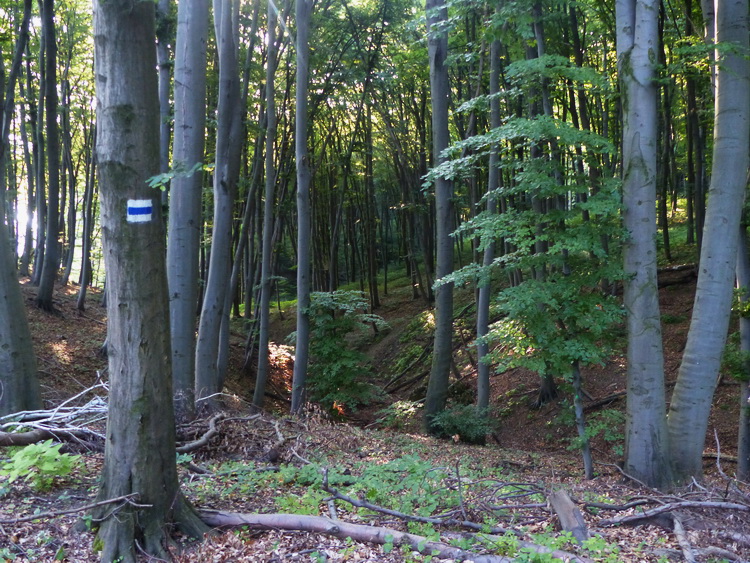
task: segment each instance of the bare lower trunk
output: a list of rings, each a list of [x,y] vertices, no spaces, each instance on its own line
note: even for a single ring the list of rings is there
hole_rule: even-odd
[[[442,27],[447,20],[447,6],[440,0],[427,0],[426,9],[428,20],[428,47],[430,62],[430,75],[432,106],[433,140],[433,157],[436,165],[442,162],[441,152],[449,146],[448,115],[448,106],[450,91],[446,61],[448,48],[447,31]],[[435,431],[432,418],[444,410],[447,396],[449,378],[452,360],[453,312],[453,283],[445,283],[438,286],[435,292],[435,329],[432,364],[425,404],[425,426],[430,431]],[[453,241],[452,237],[454,218],[452,195],[453,187],[451,180],[439,177],[435,182],[435,214],[437,255],[435,277],[439,280],[453,271]]]
[[[624,302],[628,317],[628,380],[625,471],[654,487],[666,487],[671,480],[667,455],[668,439],[666,424],[663,354],[657,281],[655,200],[656,196],[656,153],[657,93],[651,53],[658,48],[658,5],[656,1],[617,0],[617,45],[623,108],[623,211],[624,225],[630,237],[624,247]]]
[[[748,48],[747,0],[719,0],[717,4],[717,43],[734,46],[733,50],[722,51],[717,73],[714,134],[713,166],[706,214],[694,308],[686,346],[669,409],[669,426],[671,455],[678,483],[703,476],[702,456],[709,416],[728,329],[736,266],[737,236],[727,236],[739,231],[747,181],[748,161],[748,144],[750,140],[750,64],[744,54]]]

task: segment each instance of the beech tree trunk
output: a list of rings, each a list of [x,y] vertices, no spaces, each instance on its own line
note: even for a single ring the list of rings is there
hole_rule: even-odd
[[[657,281],[656,222],[657,91],[653,55],[658,47],[658,23],[659,3],[655,0],[616,0],[618,66],[620,70],[623,112],[623,220],[630,237],[624,246],[624,302],[627,313],[628,339],[628,385],[626,431],[625,471],[651,486],[664,487],[671,482],[668,459],[668,439],[667,435],[662,341]]]
[[[204,157],[206,98],[206,49],[209,15],[208,0],[178,3],[174,91],[174,130],[173,167],[186,172],[176,174],[171,183],[169,214],[167,260],[169,287],[170,317],[175,409],[178,419],[190,418],[194,415],[195,386],[196,316],[199,272],[198,267],[200,235],[202,220],[202,194],[203,174],[199,170],[187,175]]]
[[[276,67],[276,30],[277,14],[272,3],[269,2],[267,16],[268,25],[267,36],[266,99],[266,114],[265,181],[263,217],[259,316],[259,332],[258,357],[255,388],[253,398],[253,405],[259,408],[263,406],[269,369],[269,336],[272,259],[274,222],[274,196],[276,180],[276,173],[274,161],[274,144],[277,128],[274,79]]]
[[[427,0],[426,4],[432,111],[433,160],[436,166],[444,160],[440,154],[450,144],[448,109],[450,90],[447,64],[448,40],[446,27],[447,19],[447,8],[444,0]],[[425,405],[425,428],[434,433],[433,417],[445,409],[452,358],[453,314],[453,283],[446,283],[438,286],[435,292],[435,329],[432,364]],[[435,278],[439,280],[453,271],[453,240],[451,235],[454,230],[453,182],[446,178],[437,178],[435,184],[436,263]]]
[[[730,316],[735,273],[738,238],[727,233],[738,233],[747,183],[748,161],[748,148],[750,141],[750,64],[745,54],[748,48],[748,0],[718,0],[716,4],[716,43],[734,48],[716,53],[717,65],[712,175],[709,189],[695,300],[688,337],[669,411],[669,427],[671,454],[677,482],[684,482],[692,478],[702,478],[703,471],[702,456],[711,406],[726,340]]]
[[[298,228],[297,235],[297,330],[292,388],[291,413],[298,413],[304,404],[309,357],[310,319],[307,310],[310,303],[311,281],[311,242],[312,234],[310,192],[311,176],[308,148],[308,133],[309,35],[312,1],[308,0],[296,0],[297,45],[295,151],[296,155]]]
[[[750,323],[750,317],[741,314],[739,319],[740,337],[740,351],[744,355],[743,366],[744,377],[740,383],[740,390],[739,405],[740,409],[737,454],[738,461],[737,470],[737,478],[742,481],[750,480],[750,402],[750,382],[747,377],[750,373]],[[742,224],[739,235],[736,274],[737,286],[740,291],[740,301],[745,307],[750,301],[750,257],[748,243],[747,227]]]
[[[490,397],[490,364],[484,359],[490,351],[487,343],[480,340],[489,333],[489,319],[491,295],[492,290],[491,286],[492,276],[490,268],[495,256],[495,241],[483,241],[484,246],[482,263],[486,271],[478,283],[477,316],[477,363],[478,367],[477,386],[477,405],[480,410],[489,407]],[[501,126],[500,103],[497,97],[500,90],[500,55],[501,41],[495,38],[490,45],[490,75],[489,92],[492,97],[490,103],[490,129]],[[498,208],[494,192],[500,187],[500,163],[499,146],[494,146],[490,153],[488,167],[487,213],[494,214]]]
[[[0,416],[25,410],[34,410],[42,407],[36,364],[31,335],[27,319],[24,301],[16,273],[15,261],[7,226],[4,220],[0,222]]]
[[[228,292],[231,275],[231,244],[232,214],[240,165],[242,120],[238,57],[237,32],[238,18],[234,16],[239,4],[234,0],[214,0],[214,22],[219,54],[219,94],[216,148],[216,165],[214,173],[214,211],[211,249],[206,287],[201,309],[196,356],[196,395],[202,399],[222,391],[225,373],[220,373],[218,364],[222,323],[228,321],[230,300]]]
[[[45,61],[45,98],[48,188],[48,200],[45,231],[45,247],[43,263],[35,265],[42,268],[39,280],[39,288],[35,304],[40,308],[50,312],[53,308],[53,296],[54,286],[57,276],[59,258],[58,237],[59,232],[60,157],[59,134],[57,120],[58,99],[57,84],[57,50],[54,17],[54,0],[44,0],[42,4],[42,27],[44,35]]]
[[[101,213],[108,295],[108,344],[110,391],[105,457],[98,498],[102,500],[136,492],[140,506],[128,506],[112,515],[106,507],[93,511],[98,522],[103,561],[136,562],[136,547],[149,555],[167,559],[164,542],[169,523],[174,522],[189,536],[200,537],[207,529],[180,492],[177,477],[175,451],[175,424],[173,414],[164,228],[161,216],[159,192],[148,187],[146,180],[159,171],[159,116],[155,57],[154,2],[150,0],[94,0],[95,71],[97,96],[97,158],[102,204]]]

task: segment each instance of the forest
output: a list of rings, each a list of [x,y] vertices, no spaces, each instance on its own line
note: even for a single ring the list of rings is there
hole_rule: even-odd
[[[0,560],[203,561],[431,561],[741,561],[750,559],[750,268],[745,201],[750,160],[750,34],[747,0],[504,0],[493,3],[474,0],[269,0],[265,3],[235,0],[0,0],[0,474]]]

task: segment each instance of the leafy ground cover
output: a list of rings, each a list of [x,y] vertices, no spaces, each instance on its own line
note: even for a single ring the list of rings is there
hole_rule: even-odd
[[[529,408],[538,384],[534,375],[519,368],[493,378],[493,426],[486,446],[461,444],[459,434],[445,441],[419,434],[419,396],[430,343],[419,328],[430,324],[423,305],[394,289],[379,312],[392,328],[360,348],[369,354],[380,392],[369,406],[339,412],[335,422],[329,412],[311,411],[304,422],[283,417],[291,360],[284,347],[274,348],[272,381],[277,412],[252,417],[244,398],[252,392],[252,374],[241,373],[243,339],[239,332],[233,340],[233,378],[226,416],[216,423],[218,431],[207,446],[178,456],[182,486],[189,498],[212,519],[219,514],[290,514],[272,530],[240,525],[220,530],[202,542],[176,535],[175,560],[182,562],[227,561],[428,561],[430,557],[417,551],[437,539],[460,551],[528,561],[552,561],[552,555],[530,550],[531,545],[567,552],[588,561],[680,561],[690,554],[698,561],[750,560],[750,487],[732,480],[737,414],[737,385],[728,377],[720,384],[707,440],[706,482],[663,496],[623,477],[616,464],[622,447],[624,357],[615,354],[606,365],[584,373],[588,413],[595,447],[596,479],[584,481],[563,391],[558,399],[537,409]],[[39,446],[36,455],[44,469],[9,481],[15,458],[28,460],[17,447],[0,450],[6,476],[0,476],[0,561],[94,561],[92,523],[79,508],[94,501],[102,454],[67,442],[63,448],[74,460]],[[104,311],[92,300],[85,314],[74,311],[74,288],[63,288],[56,294],[57,317],[29,308],[47,405],[53,406],[106,377],[106,361],[97,354],[104,338]],[[668,373],[673,381],[690,317],[693,285],[681,272],[665,274],[662,295]],[[289,522],[317,516],[387,530],[379,543],[283,527]],[[580,547],[570,534],[560,530],[560,518],[549,500],[555,490],[566,491],[582,515],[591,538]],[[472,395],[472,349],[465,345],[458,348],[452,402],[457,405]],[[180,432],[188,442],[206,432],[208,421],[201,421]],[[470,324],[459,310],[457,325],[460,338],[470,343]],[[394,539],[403,531],[424,539],[404,549]],[[290,327],[276,319],[274,340],[281,344]],[[614,525],[640,513],[640,520]]]

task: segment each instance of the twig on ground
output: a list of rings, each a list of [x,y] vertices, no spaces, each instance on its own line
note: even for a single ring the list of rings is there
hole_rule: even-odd
[[[661,514],[684,508],[712,508],[750,512],[750,506],[738,503],[711,501],[680,501],[665,504],[655,508],[636,514],[614,518],[601,520],[598,525],[602,526],[631,525],[637,525],[640,521],[647,520]]]
[[[473,522],[451,518],[447,518],[425,517],[407,514],[402,512],[390,509],[371,503],[364,499],[355,499],[338,491],[329,486],[328,479],[328,472],[326,468],[324,475],[322,488],[336,499],[344,501],[354,506],[368,509],[404,520],[439,525],[456,526],[460,526],[481,532],[496,534],[502,534],[511,533],[519,536],[518,532],[504,528],[496,527],[491,527]]]
[[[80,506],[75,508],[57,511],[49,511],[27,516],[9,519],[0,519],[0,524],[15,524],[47,518],[53,518],[59,516],[82,512],[101,506],[120,502],[123,505],[130,505],[137,508],[147,508],[152,505],[137,504],[134,499],[138,496],[135,492],[130,494]]]

